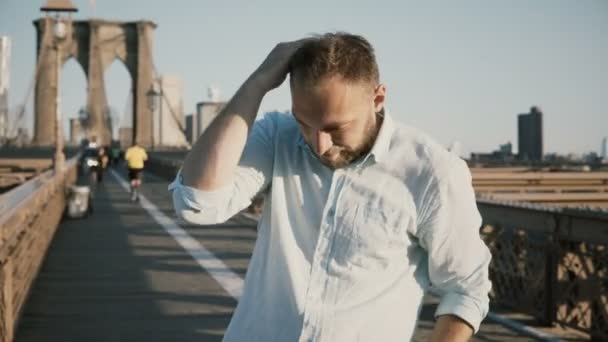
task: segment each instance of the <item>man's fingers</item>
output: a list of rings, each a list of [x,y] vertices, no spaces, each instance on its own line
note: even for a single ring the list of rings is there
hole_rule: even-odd
[[[314,40],[314,38],[304,38],[302,39],[290,42],[290,50],[291,54],[295,53],[298,49],[307,43]]]
[[[297,50],[308,42],[309,42],[315,39],[313,38],[304,38],[298,40],[280,43],[275,48],[275,49],[280,51],[284,54],[288,55],[289,57],[294,54]]]
[[[284,81],[289,71],[289,65],[292,57],[298,49],[308,42],[315,38],[304,38],[298,40],[279,43],[273,49],[255,73],[263,86],[269,90],[276,88]]]

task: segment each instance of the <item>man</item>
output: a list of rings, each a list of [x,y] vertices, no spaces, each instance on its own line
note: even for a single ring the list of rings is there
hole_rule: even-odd
[[[478,328],[488,309],[488,295],[491,285],[488,278],[489,251],[479,236],[480,219],[466,163],[417,130],[398,123],[384,110],[386,87],[379,82],[379,74],[372,46],[363,37],[342,33],[336,33],[277,45],[260,66],[245,82],[185,158],[182,170],[170,187],[178,216],[193,223],[212,224],[223,222],[247,206],[257,193],[265,194],[266,204],[259,223],[257,239],[246,277],[243,293],[224,337],[224,341],[406,341],[412,337],[424,292],[432,285],[442,296],[435,314],[437,320],[432,339],[436,341],[466,341]],[[261,100],[267,92],[279,86],[289,73],[293,115],[270,114],[254,123]]]
[[[139,146],[137,142],[134,142],[132,146],[128,148],[125,154],[125,159],[127,163],[128,171],[128,175],[130,182],[131,200],[135,201],[139,200],[139,188],[141,184],[141,174],[144,168],[144,162],[148,159],[145,149]]]

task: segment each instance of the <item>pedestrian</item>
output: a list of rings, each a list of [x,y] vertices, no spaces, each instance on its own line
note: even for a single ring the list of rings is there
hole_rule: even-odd
[[[111,165],[115,168],[118,164],[120,160],[120,157],[121,151],[119,146],[115,144],[115,145],[112,146],[110,150],[111,160]]]
[[[97,172],[97,182],[102,184],[103,180],[103,176],[106,168],[108,164],[109,158],[107,154],[107,151],[105,147],[101,146],[98,151],[98,164],[96,172]]]
[[[139,199],[140,188],[142,183],[142,175],[144,168],[146,160],[147,162],[148,157],[145,149],[142,147],[135,141],[132,146],[127,149],[125,153],[125,160],[127,163],[129,182],[130,180],[130,192],[132,201],[138,201]]]

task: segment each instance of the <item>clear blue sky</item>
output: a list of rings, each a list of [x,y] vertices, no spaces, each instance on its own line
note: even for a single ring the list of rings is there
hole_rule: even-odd
[[[382,81],[388,86],[388,108],[400,121],[422,128],[446,145],[455,140],[462,142],[466,152],[493,150],[501,143],[517,140],[516,114],[528,111],[530,106],[539,105],[545,113],[545,151],[559,153],[598,151],[602,137],[608,135],[608,1],[540,0],[480,1],[319,1],[219,1],[97,0],[95,17],[122,20],[150,19],[157,23],[154,46],[156,64],[160,72],[182,75],[184,83],[184,104],[186,113],[194,111],[195,103],[206,98],[206,88],[212,84],[220,88],[223,98],[229,98],[277,42],[299,38],[310,33],[342,30],[364,35],[376,48]],[[40,16],[41,0],[0,0],[0,34],[10,36],[13,41],[10,100],[12,106],[22,101],[33,72],[35,60],[35,31],[31,21]],[[85,78],[81,68],[74,61],[67,63],[63,72],[64,112],[72,117],[85,100]],[[105,74],[110,105],[124,112],[130,82],[126,68],[116,61]],[[285,85],[266,96],[260,111],[290,108],[289,89]],[[72,0],[80,9],[75,18],[84,19],[93,15],[89,0]],[[30,110],[28,125],[32,122]]]

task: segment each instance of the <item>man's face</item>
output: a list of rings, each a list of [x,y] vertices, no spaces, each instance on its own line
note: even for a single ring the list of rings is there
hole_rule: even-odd
[[[382,85],[375,86],[365,82],[352,83],[344,81],[340,76],[332,76],[321,80],[314,85],[302,84],[296,78],[291,81],[292,107],[292,112],[299,124],[303,136],[307,143],[317,155],[323,164],[333,169],[344,167],[370,150],[375,140],[379,127],[378,117],[374,114],[383,109],[386,88]]]

